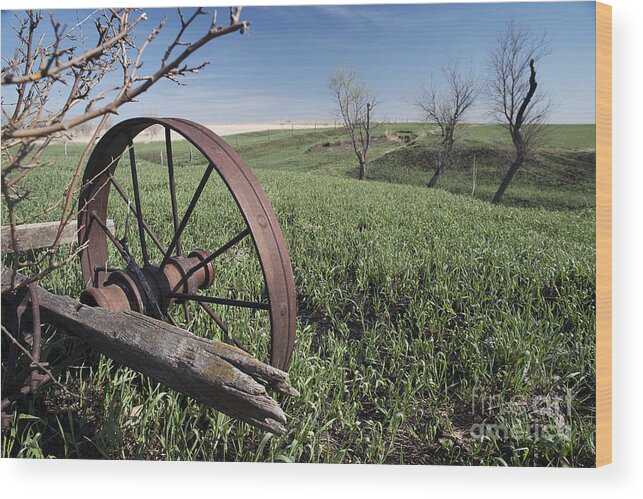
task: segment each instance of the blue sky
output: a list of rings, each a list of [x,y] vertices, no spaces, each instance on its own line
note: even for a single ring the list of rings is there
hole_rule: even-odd
[[[449,58],[456,58],[467,64],[484,80],[488,53],[498,31],[512,19],[537,31],[547,30],[552,42],[552,53],[539,64],[540,88],[549,92],[554,104],[550,118],[553,123],[595,123],[595,4],[591,2],[558,2],[554,3],[509,3],[330,6],[247,7],[242,14],[253,24],[246,35],[234,34],[215,40],[195,55],[193,61],[211,60],[203,72],[189,77],[187,87],[179,87],[170,82],[161,82],[136,102],[121,108],[121,117],[151,113],[180,116],[206,123],[266,122],[276,120],[327,120],[333,118],[333,102],[327,88],[328,78],[338,64],[354,66],[379,99],[378,114],[380,118],[416,119],[421,116],[410,102],[432,75],[439,77],[441,65]],[[165,48],[176,32],[178,20],[175,9],[145,9],[149,19],[136,32],[141,41],[164,15],[169,20],[161,35],[146,51],[145,68],[151,72],[158,64]],[[12,56],[16,45],[15,36],[9,25],[14,13],[2,11],[2,57]],[[56,19],[71,25],[90,11],[55,10]],[[489,115],[482,98],[468,119],[474,122],[488,121]],[[203,18],[192,32],[193,39],[206,29],[209,19]],[[221,8],[220,19],[226,20],[227,9]]]

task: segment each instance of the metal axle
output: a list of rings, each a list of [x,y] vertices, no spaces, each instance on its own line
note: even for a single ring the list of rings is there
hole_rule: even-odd
[[[105,308],[116,312],[130,310],[154,317],[161,318],[174,303],[181,301],[176,295],[192,295],[198,289],[205,289],[211,286],[214,280],[214,265],[211,260],[201,264],[209,256],[204,250],[194,250],[187,256],[175,256],[169,259],[162,271],[159,265],[148,264],[141,268],[132,263],[127,268],[111,271],[101,287],[89,287],[82,292],[80,300],[83,304]]]

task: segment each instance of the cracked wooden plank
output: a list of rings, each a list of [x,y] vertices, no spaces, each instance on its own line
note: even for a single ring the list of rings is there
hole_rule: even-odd
[[[23,251],[51,247],[56,237],[60,223],[59,221],[16,225],[16,241],[18,251]],[[71,220],[65,225],[58,243],[62,245],[77,242],[77,221]],[[8,253],[13,252],[11,237],[11,230],[9,226],[3,226],[1,234],[1,249],[2,253]],[[107,222],[108,229],[113,233],[115,228],[113,220],[109,219]]]
[[[42,321],[73,334],[87,342],[94,349],[112,358],[117,362],[149,376],[159,382],[232,417],[246,422],[258,428],[280,435],[286,432],[286,416],[276,400],[268,394],[268,389],[289,396],[299,396],[298,392],[289,384],[287,373],[261,362],[237,347],[199,337],[183,329],[131,311],[115,313],[105,309],[89,307],[69,297],[56,295],[38,286],[38,292]],[[2,274],[3,285],[10,277],[10,271],[4,270]],[[8,292],[2,300],[10,300],[12,296]]]

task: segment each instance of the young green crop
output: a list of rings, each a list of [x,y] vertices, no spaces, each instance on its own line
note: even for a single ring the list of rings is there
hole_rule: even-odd
[[[282,437],[269,435],[207,408],[95,353],[76,361],[63,380],[82,399],[71,397],[52,384],[19,408],[24,414],[13,429],[2,433],[3,456],[302,462],[442,463],[457,464],[592,466],[595,453],[595,214],[588,172],[570,160],[588,146],[591,131],[560,128],[569,136],[570,148],[561,147],[561,132],[547,153],[563,157],[538,180],[528,173],[517,180],[512,206],[496,206],[458,193],[466,174],[460,170],[444,174],[444,189],[428,190],[421,179],[411,182],[414,165],[396,163],[410,148],[431,148],[431,138],[419,124],[404,124],[382,128],[374,146],[372,173],[388,168],[386,182],[353,180],[355,166],[339,130],[239,135],[239,150],[259,178],[281,222],[293,264],[299,308],[298,336],[289,377],[302,397],[280,400],[288,418],[288,433]],[[217,247],[238,231],[241,222],[221,181],[210,182],[187,231],[183,247]],[[242,299],[260,297],[263,283],[248,240],[217,262],[216,292]],[[141,159],[139,164],[144,214],[163,240],[173,235],[165,166]],[[53,147],[48,158],[54,167],[28,177],[32,201],[22,207],[21,217],[39,211],[54,192],[61,192],[71,168]],[[267,318],[258,312],[217,309],[239,339],[262,359],[268,350]],[[184,210],[204,167],[183,142],[174,142],[179,205]],[[82,285],[78,261],[54,274],[43,283],[51,291],[78,297]],[[135,254],[135,222],[113,196],[110,208],[120,238],[129,224]],[[219,332],[194,308],[189,329],[200,335],[221,339]],[[496,131],[490,128],[486,143],[482,127],[471,132],[466,144],[477,151],[492,145]],[[77,342],[58,332],[49,347],[67,353]],[[481,192],[491,189],[494,167],[482,162]],[[390,135],[394,129],[416,133],[415,143],[407,144]],[[126,159],[116,172],[119,179],[129,188]],[[140,144],[139,155],[159,149],[159,144]],[[479,434],[482,422],[502,431]],[[565,430],[552,433],[541,430],[549,426]]]

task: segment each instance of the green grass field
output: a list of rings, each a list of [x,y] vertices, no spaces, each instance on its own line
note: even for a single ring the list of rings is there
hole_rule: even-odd
[[[289,376],[302,397],[280,400],[289,418],[289,432],[281,438],[266,434],[205,407],[93,352],[75,362],[62,380],[81,400],[52,384],[21,405],[18,423],[2,434],[2,456],[138,459],[512,465],[593,466],[595,454],[595,291],[594,126],[551,125],[544,149],[518,174],[501,207],[488,204],[505,166],[500,150],[508,145],[499,127],[470,125],[464,132],[453,169],[447,172],[438,190],[425,188],[439,143],[432,130],[415,123],[380,125],[371,158],[369,182],[356,181],[356,164],[340,130],[266,132],[227,137],[259,177],[283,227],[293,264],[299,305],[298,337]],[[212,181],[207,188],[183,245],[214,248],[236,233],[241,222],[221,181]],[[154,163],[160,144],[137,145],[143,189],[143,213],[162,239],[172,237],[165,168]],[[80,147],[70,147],[68,160],[59,145],[47,151],[51,167],[28,176],[29,202],[22,203],[20,216],[26,220],[43,209],[63,189]],[[241,246],[218,262],[215,292],[251,299],[261,293],[261,279],[249,245]],[[238,337],[263,359],[268,345],[266,317],[256,313],[218,309]],[[188,161],[188,144],[175,142],[179,203],[185,207],[204,168],[202,161]],[[51,291],[78,297],[82,288],[79,264],[74,262],[42,283]],[[51,362],[74,347],[76,341],[52,330],[49,351]],[[189,328],[197,334],[220,339],[219,334],[195,309]],[[126,208],[114,200],[112,215],[119,237],[125,232]],[[471,196],[473,156],[479,169],[475,196]],[[117,174],[127,185],[127,160]],[[54,219],[55,211],[41,218]]]

